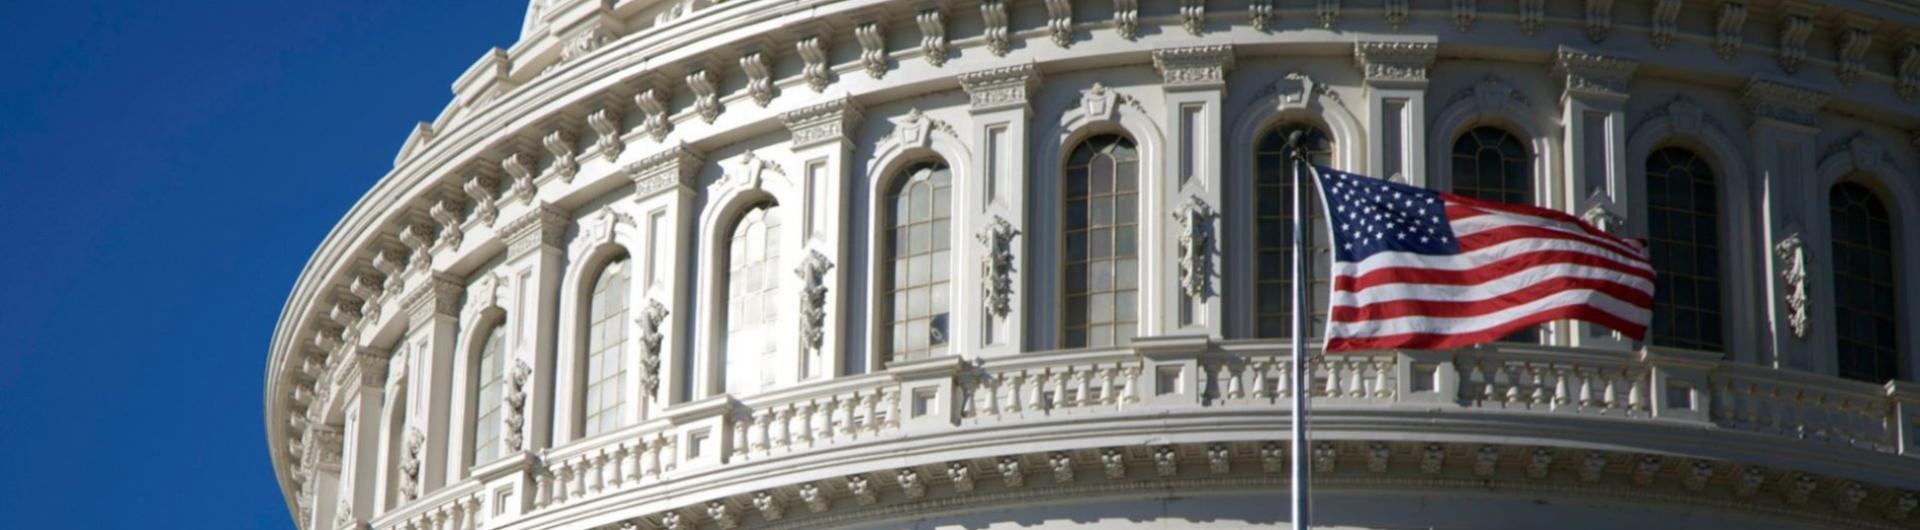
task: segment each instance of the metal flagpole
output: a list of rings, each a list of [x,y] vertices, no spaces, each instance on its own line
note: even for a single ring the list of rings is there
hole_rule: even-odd
[[[1311,378],[1307,369],[1306,340],[1308,333],[1308,265],[1311,258],[1306,240],[1310,221],[1306,198],[1308,168],[1300,131],[1294,131],[1288,139],[1294,164],[1292,197],[1293,227],[1292,313],[1293,321],[1291,340],[1292,358],[1291,443],[1291,493],[1290,506],[1294,530],[1310,530],[1308,472],[1309,463],[1306,431]]]

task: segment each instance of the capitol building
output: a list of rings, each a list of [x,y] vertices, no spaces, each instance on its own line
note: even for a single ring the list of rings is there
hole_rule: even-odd
[[[1347,529],[1713,528],[1920,528],[1920,176],[1920,3],[1905,0],[531,0],[517,43],[480,53],[435,119],[414,126],[386,175],[327,233],[294,285],[271,341],[264,391],[265,433],[286,505],[300,530],[1285,528],[1291,457],[1308,456],[1316,526]],[[1326,166],[1473,197],[1551,207],[1648,243],[1659,278],[1650,337],[1639,343],[1586,323],[1555,321],[1476,348],[1318,354],[1291,361],[1291,136]],[[1289,444],[1290,398],[1304,392],[1314,402],[1310,444]],[[1330,259],[1320,240],[1307,290],[1324,303]]]

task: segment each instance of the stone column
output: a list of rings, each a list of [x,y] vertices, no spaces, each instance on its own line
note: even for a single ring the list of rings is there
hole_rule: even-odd
[[[1806,284],[1813,274],[1800,275],[1797,284],[1784,279],[1782,272],[1796,268],[1795,259],[1783,259],[1782,255],[1802,257],[1798,266],[1816,266],[1831,262],[1817,259],[1824,246],[1812,242],[1827,240],[1810,234],[1827,234],[1825,217],[1812,215],[1819,210],[1808,206],[1828,196],[1816,177],[1816,156],[1817,116],[1829,96],[1811,90],[1756,77],[1746,84],[1741,98],[1754,118],[1749,130],[1751,142],[1752,174],[1761,193],[1757,207],[1762,208],[1761,245],[1750,249],[1768,254],[1764,260],[1767,317],[1762,332],[1767,357],[1756,360],[1780,368],[1793,368],[1833,374],[1831,352],[1818,346],[1823,342],[1807,340],[1823,332],[1831,333],[1831,322],[1821,325],[1820,320],[1831,318],[1817,312],[1813,300],[1791,296],[1797,291],[1820,293],[1822,286]],[[1792,251],[1775,251],[1793,246]]]
[[[1233,65],[1233,49],[1229,45],[1158,49],[1153,52],[1154,63],[1163,78],[1166,115],[1162,118],[1170,129],[1167,156],[1163,157],[1160,183],[1160,202],[1147,209],[1146,215],[1172,223],[1142,223],[1167,227],[1150,238],[1142,237],[1142,262],[1154,264],[1144,269],[1155,271],[1144,284],[1151,306],[1158,318],[1142,320],[1142,336],[1197,334],[1219,337],[1222,330],[1221,261],[1224,256],[1220,243],[1221,221],[1218,208],[1223,199],[1222,138],[1225,131],[1222,114],[1226,75]]]
[[[639,354],[637,391],[643,420],[654,416],[665,406],[691,399],[686,363],[691,359],[692,342],[683,330],[690,329],[683,315],[692,315],[694,276],[685,259],[695,251],[691,237],[696,220],[693,202],[697,175],[704,155],[685,145],[675,145],[628,166],[625,170],[634,183],[633,197],[639,212],[638,226],[644,248],[631,250],[636,257],[631,315],[637,325],[634,350]]]
[[[784,113],[781,117],[791,134],[790,148],[799,164],[798,184],[801,197],[799,225],[800,243],[798,256],[785,256],[782,261],[795,269],[797,289],[792,291],[798,309],[798,337],[794,369],[795,381],[834,377],[844,373],[847,338],[845,331],[846,288],[851,280],[849,257],[850,194],[852,134],[861,117],[860,107],[850,98],[843,98]]]
[[[403,339],[412,353],[408,358],[409,386],[408,414],[410,430],[419,430],[425,437],[418,456],[420,463],[418,495],[424,496],[447,483],[449,432],[458,422],[449,417],[454,373],[452,368],[461,298],[464,294],[464,281],[436,271],[414,287],[401,304],[408,317],[407,334]]]
[[[1430,42],[1356,42],[1355,47],[1356,64],[1362,69],[1366,96],[1367,166],[1359,171],[1381,178],[1388,178],[1418,186],[1432,187],[1427,178],[1426,153],[1425,99],[1429,70],[1437,54],[1437,44]]]
[[[342,468],[340,474],[338,499],[344,500],[335,510],[345,509],[356,522],[371,519],[379,505],[376,497],[380,448],[383,442],[381,416],[385,400],[384,389],[390,352],[369,348],[360,348],[344,361],[349,364],[335,383],[344,401],[344,417],[342,431]],[[334,519],[342,519],[341,513],[335,512]]]
[[[343,427],[333,425],[322,425],[311,430],[308,435],[302,466],[303,472],[311,474],[304,487],[312,492],[309,512],[301,515],[310,517],[307,528],[330,529],[337,506],[340,490],[342,467]]]
[[[1024,242],[1029,225],[1027,202],[1031,111],[1030,100],[1042,78],[1031,63],[960,74],[959,81],[969,96],[972,119],[963,137],[974,147],[969,165],[979,174],[962,176],[961,200],[957,201],[955,217],[967,223],[966,233],[975,234],[976,241],[954,243],[964,264],[978,264],[974,270],[954,270],[955,281],[976,276],[981,279],[977,287],[962,285],[955,304],[954,353],[969,352],[985,357],[1017,354],[1027,342],[1026,326],[1030,318],[1019,310],[1027,306],[1028,284],[1020,276],[1032,272]]]
[[[522,363],[532,369],[524,412],[525,420],[522,447],[503,447],[503,453],[509,455],[517,451],[536,451],[573,438],[577,408],[556,406],[556,402],[572,405],[573,400],[559,398],[573,391],[569,369],[572,363],[556,363],[555,347],[558,339],[558,304],[565,252],[561,244],[570,223],[565,211],[544,202],[538,202],[503,226],[497,232],[508,247],[506,262],[502,267],[511,290],[512,307],[507,308],[509,369]],[[512,434],[503,433],[511,441]]]
[[[1562,46],[1557,51],[1553,72],[1563,85],[1561,105],[1565,155],[1565,194],[1560,199],[1571,213],[1604,230],[1619,235],[1646,236],[1644,221],[1628,226],[1626,213],[1637,211],[1627,177],[1625,105],[1629,96],[1628,84],[1638,62],[1600,55]],[[1554,322],[1552,337],[1571,337],[1568,345],[1625,350],[1631,349],[1632,342],[1600,325],[1575,321]]]

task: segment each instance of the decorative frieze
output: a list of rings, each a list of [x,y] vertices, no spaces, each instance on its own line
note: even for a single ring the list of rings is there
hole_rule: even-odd
[[[700,69],[689,73],[685,78],[685,82],[692,93],[696,111],[703,122],[711,124],[719,117],[723,109],[718,98],[718,81],[709,69]]]
[[[1564,79],[1565,97],[1577,97],[1582,96],[1625,99],[1628,95],[1627,84],[1639,63],[1630,60],[1600,55],[1562,46],[1557,51],[1554,73]]]
[[[1437,56],[1437,43],[1364,41],[1355,43],[1355,58],[1358,65],[1363,71],[1365,81],[1370,84],[1389,83],[1412,83],[1423,84],[1427,81],[1429,69]]]
[[[883,28],[878,21],[868,21],[858,24],[854,29],[856,40],[861,48],[860,58],[864,71],[873,79],[882,79],[887,71],[887,54],[884,37]]]
[[[802,281],[800,296],[801,335],[803,348],[810,350],[818,350],[824,342],[827,296],[826,275],[833,267],[832,262],[824,255],[816,251],[811,251],[794,272]]]
[[[640,129],[649,137],[656,141],[662,140],[670,132],[672,127],[667,107],[668,96],[656,81],[653,85],[639,91],[632,98],[637,108],[641,110],[644,116]]]
[[[1742,28],[1747,16],[1747,7],[1745,1],[1735,0],[1722,0],[1715,8],[1715,17],[1714,46],[1717,56],[1723,60],[1730,60],[1742,45],[1743,39]]]
[[[764,108],[769,104],[774,95],[774,86],[771,74],[771,66],[765,52],[757,50],[744,53],[739,60],[740,67],[748,79],[747,88],[750,96],[757,105]]]
[[[1054,44],[1062,48],[1070,47],[1072,40],[1072,7],[1071,0],[1045,0],[1045,5],[1048,14],[1047,25],[1049,35]]]
[[[827,62],[827,45],[826,36],[816,34],[801,38],[795,44],[797,52],[803,60],[802,76],[810,89],[817,93],[824,92],[831,82],[831,69]]]
[[[620,133],[620,116],[610,108],[602,108],[587,116],[587,124],[596,132],[596,148],[605,159],[611,161],[617,159],[624,149],[625,145]]]
[[[1191,47],[1155,49],[1152,54],[1154,65],[1163,78],[1163,84],[1170,89],[1191,88],[1214,88],[1224,86],[1226,73],[1233,67],[1234,58],[1233,49],[1229,44]]]
[[[997,57],[1005,57],[1011,50],[1011,37],[1009,27],[1009,17],[1005,0],[982,0],[980,6],[984,24],[983,36],[989,53]]]
[[[1139,21],[1138,23],[1139,13],[1138,0],[1113,0],[1114,4],[1113,11],[1113,21],[1116,33],[1123,39],[1131,41],[1138,38]]]
[[[972,111],[979,112],[1027,106],[1030,95],[1039,82],[1039,74],[1032,64],[1016,65],[966,73],[959,75],[959,82],[969,95]]]
[[[1650,42],[1655,49],[1664,50],[1670,46],[1674,36],[1678,30],[1677,19],[1685,0],[1655,0],[1652,7],[1651,24],[1649,35]]]
[[[830,141],[850,141],[849,133],[861,116],[861,111],[857,104],[849,98],[842,98],[784,113],[780,117],[791,133],[791,146],[796,149]]]
[[[1013,238],[1021,232],[1004,218],[996,215],[976,238],[985,248],[983,255],[983,304],[987,313],[996,317],[1005,317],[1012,312],[1013,278]]]
[[[625,171],[633,181],[635,187],[633,195],[636,201],[644,200],[665,191],[672,189],[692,189],[703,157],[701,153],[683,143],[671,145],[659,152],[626,166]]]
[[[928,63],[936,67],[943,66],[947,60],[949,49],[943,12],[938,9],[926,9],[916,15],[915,20],[921,34],[921,51],[923,56]]]
[[[1204,302],[1211,293],[1210,283],[1212,272],[1210,261],[1213,241],[1213,221],[1217,215],[1207,203],[1198,196],[1191,196],[1177,207],[1173,215],[1180,228],[1180,232],[1177,240],[1179,281],[1184,294],[1195,302]]]
[[[541,139],[544,146],[552,157],[553,161],[549,168],[550,172],[564,182],[570,182],[577,173],[579,168],[577,160],[572,136],[562,128],[549,133]]]
[[[1783,283],[1782,300],[1787,310],[1786,318],[1790,330],[1795,338],[1804,338],[1808,336],[1810,322],[1808,312],[1810,299],[1808,293],[1808,264],[1805,246],[1798,232],[1792,232],[1773,245],[1773,253],[1778,262],[1777,269]]]
[[[1755,77],[1748,81],[1742,91],[1742,101],[1755,117],[1780,121],[1808,127],[1816,126],[1819,109],[1825,105],[1830,98],[1825,94],[1813,90]]]

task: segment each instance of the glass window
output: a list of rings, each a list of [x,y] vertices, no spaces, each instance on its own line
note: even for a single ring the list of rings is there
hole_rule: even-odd
[[[590,436],[620,427],[626,404],[625,398],[626,370],[623,352],[626,337],[628,306],[629,260],[622,256],[603,267],[590,296],[586,361],[587,367],[585,435]]]
[[[889,197],[892,202],[885,241],[888,259],[883,266],[887,296],[890,342],[884,348],[884,362],[922,358],[947,352],[948,328],[951,230],[950,223],[951,175],[947,164],[934,162],[912,166],[895,179]]]
[[[1717,203],[1719,196],[1713,169],[1691,150],[1675,147],[1656,150],[1646,161],[1650,253],[1657,273],[1651,342],[1660,345],[1716,351],[1722,349],[1723,324],[1720,295]]]
[[[1833,266],[1835,283],[1835,320],[1838,336],[1838,371],[1842,377],[1879,383],[1898,376],[1899,293],[1892,239],[1892,223],[1889,211],[1873,191],[1857,183],[1844,182],[1834,185],[1830,193]]]
[[[1478,127],[1464,133],[1455,140],[1451,157],[1453,193],[1470,198],[1514,204],[1534,205],[1531,171],[1531,157],[1525,144],[1517,137],[1497,127]],[[1530,328],[1516,331],[1501,340],[1512,342],[1539,342],[1539,330]]]
[[[1283,124],[1270,130],[1260,138],[1256,152],[1254,183],[1255,335],[1264,338],[1290,337],[1292,326],[1293,210],[1292,199],[1295,165],[1287,158],[1286,139],[1296,131],[1301,132],[1309,159],[1314,165],[1331,166],[1333,144],[1328,134],[1314,126],[1298,122]],[[1308,242],[1314,254],[1310,267],[1310,337],[1323,337],[1328,305],[1330,258],[1326,241],[1326,223],[1319,198],[1309,194],[1308,201],[1310,223]]]
[[[723,351],[725,392],[751,394],[774,384],[777,346],[776,329],[777,314],[783,307],[778,298],[781,282],[791,277],[781,277],[779,239],[780,216],[776,205],[768,203],[750,209],[736,224],[729,243],[727,289],[726,337]],[[783,306],[792,310],[798,306]]]
[[[1100,347],[1127,344],[1135,334],[1137,317],[1138,250],[1138,214],[1139,158],[1133,141],[1118,135],[1098,135],[1079,144],[1066,164],[1063,194],[1063,269],[1062,347]]]
[[[474,422],[471,462],[476,466],[492,462],[500,457],[502,429],[502,411],[506,358],[504,351],[504,324],[496,323],[489,328],[480,349],[477,361],[474,409],[476,413]]]

